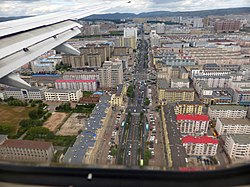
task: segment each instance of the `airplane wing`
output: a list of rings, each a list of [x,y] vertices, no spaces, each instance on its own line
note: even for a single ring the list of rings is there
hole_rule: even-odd
[[[77,21],[78,19],[121,5],[121,3],[113,3],[111,4],[83,9],[76,12],[71,11],[61,12],[27,18],[0,23],[0,83],[16,87],[31,87],[17,75],[12,73],[12,71],[33,60],[44,53],[52,49],[56,49],[63,52],[79,56],[80,52],[69,45],[64,43],[71,38],[81,33],[81,25]]]

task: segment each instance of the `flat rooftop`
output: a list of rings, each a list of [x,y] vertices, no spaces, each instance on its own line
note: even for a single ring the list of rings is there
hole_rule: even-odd
[[[157,82],[160,89],[166,89],[170,87],[168,81],[167,83],[166,79],[158,79]]]
[[[187,79],[182,79],[174,78],[170,80],[173,82],[180,82],[189,83],[189,80]]]
[[[50,89],[45,92],[54,93],[74,93],[80,90],[78,89],[62,89],[64,90],[60,89]]]
[[[209,107],[211,108],[209,109],[214,110],[235,110],[233,111],[242,110],[247,111],[247,108],[243,106],[235,105],[213,105]]]
[[[248,135],[230,135],[234,141],[235,143],[240,144],[250,144],[250,136]]]
[[[180,101],[175,104],[179,105],[202,105],[204,104],[200,101]]]
[[[229,125],[250,125],[250,120],[245,118],[243,119],[239,118],[235,119],[221,118],[219,118],[222,123],[222,124]]]

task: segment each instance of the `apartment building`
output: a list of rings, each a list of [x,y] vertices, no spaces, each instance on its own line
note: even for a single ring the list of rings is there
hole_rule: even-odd
[[[247,108],[242,106],[234,105],[211,105],[213,106],[209,106],[208,110],[208,114],[210,118],[210,119],[225,118],[245,118],[247,114]]]
[[[209,122],[209,118],[207,115],[195,114],[194,115],[190,114],[177,114],[176,116],[177,124],[179,128],[181,133],[186,134],[195,135],[195,134],[199,135],[203,135],[207,133]]]
[[[236,134],[250,134],[250,123],[249,119],[245,118],[244,119],[238,118],[234,119],[236,118],[231,119],[225,118],[218,118],[216,122],[216,126],[215,128],[217,132],[219,135]]]
[[[80,80],[82,79],[76,80],[68,80],[60,79],[55,81],[55,85],[56,89],[67,89],[65,90],[78,89],[76,90],[81,89],[83,91],[96,91],[97,89],[97,84],[96,80]]]
[[[166,80],[160,79],[159,78],[157,82],[157,86],[158,94],[159,104],[164,105],[168,103],[174,102],[185,101],[194,101],[194,90],[191,88],[170,88],[168,82],[167,84]]]
[[[98,68],[101,67],[102,63],[101,59],[102,59],[100,54],[98,53],[89,53],[91,54],[87,54],[87,65],[90,67]]]
[[[98,81],[99,79],[99,77],[98,72],[94,71],[68,71],[63,73],[63,79],[68,80],[94,80]]]
[[[182,138],[182,143],[186,150],[187,155],[192,156],[215,156],[217,151],[218,144],[218,140],[212,137],[208,136],[186,136]]]
[[[0,146],[0,160],[4,161],[23,162],[45,163],[50,163],[51,159],[53,158],[54,150],[53,146],[51,142],[33,141],[27,140],[23,140],[5,139],[5,140]]]
[[[242,160],[246,160],[250,159],[250,136],[248,135],[229,135],[227,136],[226,137],[225,144],[224,146],[226,151],[232,160],[238,160],[238,159]]]
[[[102,68],[99,68],[98,72],[100,80],[100,87],[103,88],[114,88],[118,86],[120,84],[122,84],[123,80],[123,73],[122,62],[120,61],[110,62],[112,61],[105,61]]]
[[[42,89],[33,88],[27,89],[23,89],[11,87],[9,87],[5,89],[5,94],[7,98],[12,97],[16,99],[25,100],[29,100],[31,99],[36,100],[40,100],[44,99],[44,90]]]
[[[231,78],[229,75],[223,75],[219,76],[220,75],[216,76],[194,76],[193,80],[194,84],[195,85],[197,81],[205,81],[209,88],[228,88],[230,87],[230,83],[232,79]]]
[[[45,95],[45,100],[48,101],[60,101],[67,102],[71,101],[78,102],[83,95],[81,89],[76,90],[72,89],[68,90],[50,89],[44,93]]]
[[[235,102],[236,102],[240,105],[249,106],[250,104],[250,87],[242,87],[235,89]]]
[[[175,112],[176,116],[178,114],[202,114],[203,107],[204,105],[199,101],[179,101],[181,102],[177,102],[175,106]]]
[[[62,62],[65,64],[71,65],[72,68],[82,68],[86,66],[85,63],[86,62],[83,55],[77,56],[67,54],[63,54],[62,57]]]
[[[234,64],[238,65],[246,63],[249,63],[249,59],[245,58],[244,57],[241,53],[240,51],[229,51],[226,49],[222,47],[221,48],[217,47],[197,47],[193,48],[184,48],[184,52],[189,54],[192,58],[194,58],[196,62],[200,65],[215,63],[220,64],[218,65],[227,64]]]
[[[225,33],[232,32],[238,32],[240,28],[240,21],[228,20],[224,20],[226,21],[217,21],[215,22],[214,31],[217,33],[222,33],[227,32]]]

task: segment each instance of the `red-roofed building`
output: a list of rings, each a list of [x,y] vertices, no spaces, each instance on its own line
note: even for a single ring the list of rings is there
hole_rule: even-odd
[[[182,143],[186,150],[187,155],[194,156],[212,156],[216,155],[218,144],[218,140],[212,137],[206,136],[186,136],[182,138]]]
[[[207,133],[208,126],[209,122],[209,117],[206,115],[194,114],[196,115],[188,114],[180,114],[176,115],[177,124],[180,129],[180,132],[184,134],[192,134],[192,135],[196,134],[203,135]]]
[[[83,91],[96,91],[97,89],[97,84],[96,80],[68,80],[60,79],[55,81],[55,85],[56,89],[65,89],[70,90],[72,89],[77,90],[81,89]]]

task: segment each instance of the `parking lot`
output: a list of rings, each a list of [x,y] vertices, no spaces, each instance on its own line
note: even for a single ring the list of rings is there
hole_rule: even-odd
[[[149,161],[149,166],[159,167],[157,168],[162,169],[165,167],[166,160],[165,162],[164,157],[165,159],[164,152],[163,138],[162,135],[163,135],[161,125],[159,121],[159,114],[156,112],[150,112],[147,117],[149,122],[149,137],[148,135],[149,148],[151,152],[151,158]]]

